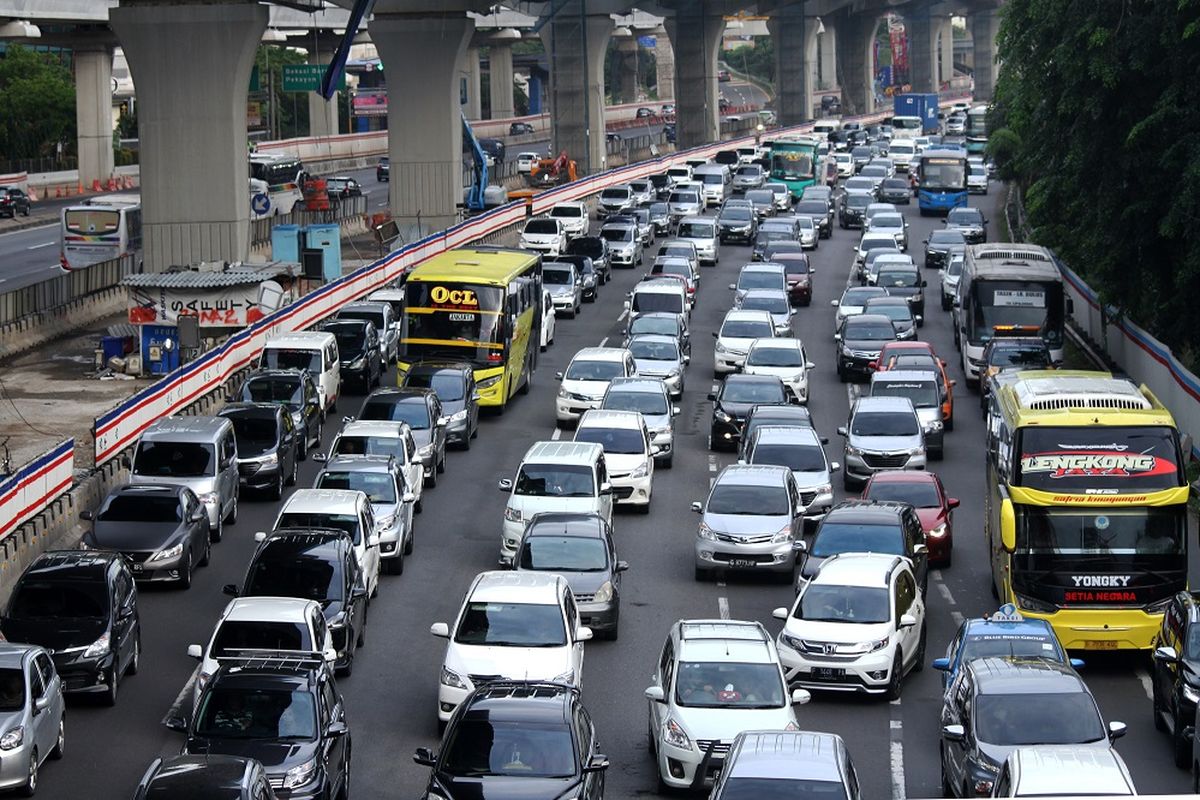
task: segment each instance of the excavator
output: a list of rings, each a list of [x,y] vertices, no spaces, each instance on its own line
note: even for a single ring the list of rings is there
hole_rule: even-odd
[[[568,157],[568,153],[564,150],[555,158],[541,159],[533,163],[527,176],[527,181],[530,186],[537,187],[545,187],[573,182],[577,179],[576,162]]]

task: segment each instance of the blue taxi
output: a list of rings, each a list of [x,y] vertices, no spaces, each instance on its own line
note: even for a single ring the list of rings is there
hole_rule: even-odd
[[[1048,621],[1039,619],[1025,619],[1012,604],[1005,604],[989,617],[965,619],[947,649],[945,657],[935,659],[930,666],[942,672],[943,689],[949,686],[964,663],[980,658],[997,656],[1038,657],[1078,669],[1085,663],[1079,659],[1069,658]]]

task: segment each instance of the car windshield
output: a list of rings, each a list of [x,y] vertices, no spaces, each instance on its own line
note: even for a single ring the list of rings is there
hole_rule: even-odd
[[[881,289],[870,287],[848,289],[844,294],[840,302],[840,306],[845,307],[860,307],[864,305],[867,300],[873,297],[884,296],[885,292]]]
[[[649,213],[652,218],[660,218],[666,216],[670,210],[666,202],[654,202],[649,207]]]
[[[1015,631],[993,632],[986,629],[978,634],[968,634],[962,646],[961,655],[962,662],[989,657],[1033,657],[1044,658],[1057,662],[1062,662],[1062,655],[1057,640],[1052,633],[1027,629],[1020,632]],[[1200,628],[1192,628],[1193,631],[1200,631]]]
[[[787,491],[783,486],[772,486],[734,483],[727,481],[719,481],[711,492],[705,511],[709,514],[717,514],[759,516],[782,516],[789,514],[789,508]]]
[[[806,257],[802,258],[789,257],[779,259],[779,263],[783,264],[786,276],[808,276],[810,272],[810,266]],[[775,250],[772,246],[769,250]],[[778,255],[778,253],[772,253],[772,255]]]
[[[556,206],[550,210],[550,217],[576,218],[584,216],[583,210],[577,206]]]
[[[0,712],[11,712],[24,710],[25,705],[25,674],[23,668],[0,668]]]
[[[826,519],[820,526],[811,547],[811,555],[823,558],[842,553],[877,553],[897,555],[908,555],[905,551],[903,531],[898,523],[890,524],[867,524],[830,521]]]
[[[891,214],[876,214],[871,221],[871,228],[892,229],[903,229],[903,216]]]
[[[629,344],[628,348],[633,355],[635,359],[661,361],[677,361],[679,357],[679,351],[677,343],[673,341],[648,341],[635,338]]]
[[[399,462],[406,462],[406,448],[403,440],[398,437],[368,436],[358,436],[350,434],[339,436],[331,450],[330,455],[388,455],[395,456]]]
[[[615,360],[582,360],[578,359],[571,362],[565,374],[565,379],[569,380],[590,381],[608,381],[616,377],[624,376],[624,367],[623,362]]]
[[[914,436],[920,433],[920,428],[916,414],[901,412],[864,411],[854,414],[851,427],[851,434],[857,436]]]
[[[259,412],[240,413],[234,412],[224,416],[232,421],[239,454],[244,455],[260,452],[276,444],[278,440],[278,424],[274,413],[266,414]]]
[[[699,204],[699,196],[696,192],[690,191],[672,192],[669,198],[669,203],[680,204]]]
[[[576,774],[575,748],[569,728],[565,723],[543,724],[522,720],[509,722],[483,715],[468,715],[455,724],[438,769],[446,774],[461,777],[506,776],[517,778],[568,778]]]
[[[320,373],[322,365],[321,351],[317,349],[301,349],[267,348],[263,354],[262,366],[271,369],[297,369],[306,370],[312,373]]]
[[[427,405],[423,397],[399,399],[383,397],[367,400],[358,419],[371,421],[407,422],[412,430],[423,430],[432,427]]]
[[[785,315],[789,313],[790,309],[789,301],[785,295],[748,295],[741,301],[741,308],[749,310],[763,310],[775,315]]]
[[[372,503],[397,503],[395,479],[390,472],[352,471],[335,471],[325,470],[320,474],[316,488],[361,491],[366,494]]]
[[[872,384],[870,396],[891,396],[908,397],[916,408],[934,408],[940,406],[940,393],[934,381],[885,380],[876,382]]]
[[[588,426],[579,428],[575,435],[575,441],[596,443],[601,445],[606,453],[613,454],[643,454],[647,452],[647,443],[641,431],[632,429],[593,427]]]
[[[872,314],[880,314],[886,316],[894,322],[909,323],[910,325],[913,321],[913,314],[907,304],[871,304],[869,303],[866,308],[865,313]]]
[[[280,377],[259,377],[248,380],[244,385],[239,400],[246,402],[269,402],[282,403],[292,406],[299,406],[303,399],[303,387],[300,379],[295,377],[286,378]]]
[[[365,327],[360,324],[353,324],[331,323],[325,329],[334,335],[338,345],[340,359],[344,362],[353,360],[366,349],[366,338]]]
[[[807,621],[862,624],[875,624],[887,622],[890,618],[890,602],[888,589],[884,588],[853,586],[843,586],[815,583],[809,586],[794,609],[793,617]]]
[[[919,272],[911,270],[902,270],[880,269],[877,279],[877,285],[883,288],[918,288],[922,282]]]
[[[712,223],[708,222],[692,222],[688,223],[681,223],[678,228],[676,235],[680,238],[689,239],[709,239],[715,236]]]
[[[96,515],[96,521],[137,523],[144,522],[182,522],[182,507],[178,497],[173,494],[150,495],[142,493],[116,495],[111,498],[105,508]]]
[[[752,348],[747,357],[746,366],[779,367],[794,367],[798,368],[804,366],[804,360],[802,352],[796,347],[774,347],[765,346]]]
[[[562,612],[557,604],[510,603],[502,602],[472,602],[468,603],[455,633],[455,641],[460,644],[473,645],[522,647],[561,647],[567,643],[566,629]]]
[[[882,187],[885,190],[894,190],[903,192],[907,192],[909,189],[909,185],[907,181],[903,179],[890,178],[883,180]]]
[[[252,564],[242,594],[244,596],[293,597],[322,601],[340,599],[341,578],[339,562],[297,553],[289,550],[276,556],[269,551],[265,557],[256,558]]]
[[[768,205],[774,202],[774,192],[769,189],[765,190],[754,190],[748,191],[744,194],[745,199],[756,205]]]
[[[289,622],[269,620],[227,620],[221,624],[214,637],[209,656],[216,658],[233,655],[236,651],[247,650],[273,650],[312,651],[314,647],[307,625],[301,622]]]
[[[720,338],[740,338],[744,339],[763,338],[772,338],[774,331],[773,325],[770,321],[742,320],[727,320],[722,326],[720,332]]]
[[[633,241],[634,237],[634,229],[630,227],[607,227],[600,230],[600,236],[607,241],[619,243]]]
[[[602,256],[604,252],[604,247],[603,240],[598,237],[581,237],[572,240],[567,247],[567,253],[571,254],[584,255],[594,259]]]
[[[778,381],[766,380],[740,380],[732,377],[725,382],[719,397],[722,402],[728,402],[750,404],[782,404],[786,402],[786,394],[782,383]]]
[[[941,501],[938,491],[933,483],[926,481],[885,481],[875,480],[871,484],[865,498],[876,502],[893,501],[908,503],[917,508],[941,508]]]
[[[796,214],[825,216],[828,210],[825,203],[821,201],[813,201],[801,201],[795,206],[794,210]]]
[[[415,370],[409,372],[404,381],[405,387],[431,388],[442,402],[453,402],[462,400],[464,396],[465,381],[463,375],[456,371],[427,371]]]
[[[593,472],[590,466],[563,465],[557,464],[543,465],[526,463],[521,466],[514,487],[514,493],[518,495],[545,497],[595,497],[595,489]]]
[[[250,739],[296,741],[312,740],[316,738],[316,713],[313,693],[303,690],[269,689],[217,685],[204,694],[199,707],[193,732],[195,736],[220,739]]]
[[[982,224],[982,216],[978,209],[968,208],[957,208],[949,211],[946,220],[947,224],[958,224],[973,225]]]
[[[810,445],[761,443],[754,448],[750,463],[783,466],[795,472],[823,472],[827,469],[824,454],[820,447]]]
[[[803,245],[789,238],[779,239],[768,242],[763,249],[764,261],[770,261],[783,254],[803,254]],[[785,273],[790,271],[785,269]]]
[[[847,800],[845,788],[840,780],[813,780],[790,777],[781,778],[745,776],[729,778],[723,782],[720,796],[721,800]]]
[[[517,561],[521,569],[545,571],[584,572],[603,572],[608,566],[608,550],[604,540],[594,537],[536,535],[527,537]]]
[[[568,269],[543,267],[543,283],[547,285],[557,285],[570,286],[573,282],[573,269]]]
[[[775,662],[767,663],[680,661],[675,684],[675,702],[682,707],[707,708],[740,708],[751,709],[782,708],[786,701],[786,690],[778,667]]]
[[[989,354],[988,363],[995,366],[1020,366],[1026,368],[1037,368],[1048,367],[1050,363],[1048,351],[1043,344],[1019,347],[1005,346],[994,347]]]
[[[843,341],[887,341],[895,338],[895,328],[893,324],[873,321],[864,321],[851,317],[843,327]]]
[[[339,530],[349,533],[356,545],[361,543],[361,533],[358,515],[352,514],[340,514],[323,511],[311,513],[305,512],[290,511],[281,514],[277,523],[276,528],[287,528],[306,529],[319,528]],[[322,488],[336,488],[331,486],[326,486]]]
[[[679,324],[677,319],[670,317],[663,317],[648,315],[643,315],[636,318],[630,323],[629,332],[631,336],[640,333],[650,333],[667,335],[675,337],[679,335]]]
[[[954,230],[940,230],[932,232],[928,243],[932,246],[946,246],[956,244],[965,244],[965,240],[961,232]]]
[[[1107,734],[1091,695],[1081,691],[1061,694],[981,694],[976,697],[975,732],[979,742],[1002,746],[1047,745],[1052,744],[1075,744],[1103,741]]]
[[[8,611],[9,616],[26,620],[101,619],[107,617],[109,606],[107,589],[103,581],[63,580],[32,580],[21,582]]]
[[[748,209],[739,207],[732,207],[721,212],[720,217],[721,221],[726,221],[744,223],[750,222],[754,215],[752,211]]]
[[[663,393],[652,391],[611,391],[606,395],[603,405],[603,409],[635,411],[647,415],[661,416],[668,413],[668,405],[666,397]]]
[[[133,473],[140,476],[175,478],[208,477],[215,474],[215,451],[212,445],[195,443],[145,440],[138,443],[133,465]]]
[[[603,190],[600,195],[601,200],[609,200],[626,201],[630,199],[631,193],[629,189],[625,188],[613,188]]]

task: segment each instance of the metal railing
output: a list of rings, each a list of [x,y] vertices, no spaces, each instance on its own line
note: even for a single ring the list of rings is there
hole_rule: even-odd
[[[77,169],[78,163],[77,156],[63,156],[61,157],[44,157],[21,159],[8,159],[0,160],[0,174],[12,174],[24,172],[29,173],[38,173],[62,171],[67,171]]]
[[[116,286],[124,276],[137,271],[139,259],[131,254],[119,258],[97,263],[87,268],[76,270],[24,287],[0,293],[0,325],[11,323],[24,317],[43,312],[62,306],[91,294],[97,293]]]
[[[271,231],[276,225],[291,224],[299,225],[340,223],[344,221],[365,215],[368,207],[368,197],[361,195],[339,200],[330,199],[330,209],[322,211],[310,211],[300,210],[300,203],[289,213],[251,220],[251,246],[260,245],[271,242]]]

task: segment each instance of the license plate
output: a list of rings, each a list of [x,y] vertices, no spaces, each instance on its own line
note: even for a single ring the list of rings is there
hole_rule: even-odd
[[[143,572],[144,568],[142,564],[138,563],[134,563],[132,566],[132,571],[136,573]]]
[[[819,680],[824,680],[839,679],[845,677],[845,670],[842,668],[820,667],[813,667],[811,674],[811,678]]]
[[[729,562],[730,566],[736,568],[752,568],[756,566],[756,561],[745,559],[731,559]]]
[[[1090,640],[1083,643],[1086,650],[1118,650],[1118,642],[1107,640]]]

